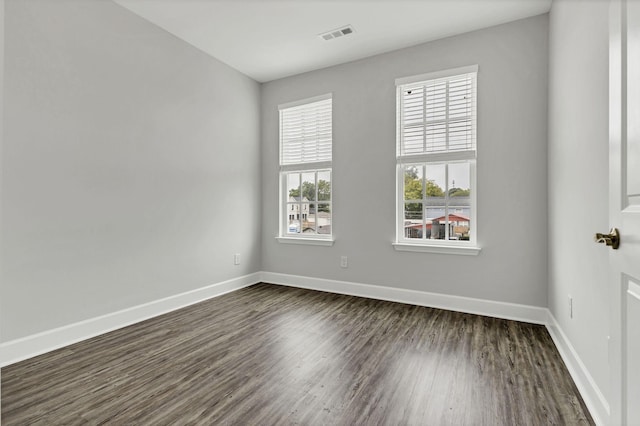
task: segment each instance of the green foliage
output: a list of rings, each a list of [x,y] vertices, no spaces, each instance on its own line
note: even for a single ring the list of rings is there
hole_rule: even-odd
[[[419,174],[419,167],[406,167],[404,175],[404,199],[408,201],[423,201],[423,181]],[[422,219],[423,202],[405,202],[405,218]],[[445,197],[445,192],[433,179],[425,179],[426,187],[426,197]],[[461,197],[470,195],[470,189],[454,188],[449,189],[449,197]]]
[[[422,200],[422,184],[421,180],[415,179],[408,179],[405,174],[404,195],[405,200]]]
[[[470,189],[455,188],[451,188],[449,191],[449,196],[452,197],[460,197],[464,196],[466,197],[470,196]]]
[[[427,196],[432,197],[444,197],[444,192],[441,187],[440,187],[432,180],[427,180],[427,186],[426,190]]]
[[[330,201],[331,197],[331,183],[322,179],[318,181],[318,201]],[[309,201],[316,201],[316,188],[313,182],[304,181],[302,185],[302,196]],[[294,188],[289,191],[289,197],[300,197],[300,188]]]
[[[404,181],[404,195],[405,200],[422,200],[423,196],[422,190],[423,190],[422,180],[418,175],[418,169],[415,167],[410,167],[405,170]],[[444,197],[444,190],[432,180],[430,179],[426,179],[426,197]]]
[[[321,178],[318,182],[318,200],[321,201],[330,201],[331,197],[331,183],[322,179]]]

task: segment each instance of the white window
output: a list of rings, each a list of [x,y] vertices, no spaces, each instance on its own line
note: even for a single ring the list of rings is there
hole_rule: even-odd
[[[279,106],[280,118],[280,224],[279,241],[284,242],[304,242],[320,244],[331,244],[332,240],[332,125],[332,99],[331,94]]]
[[[395,246],[396,250],[429,251],[445,253],[477,254],[476,239],[477,222],[475,177],[476,155],[476,90],[477,66],[472,66],[411,77],[396,80],[397,94],[397,234]]]

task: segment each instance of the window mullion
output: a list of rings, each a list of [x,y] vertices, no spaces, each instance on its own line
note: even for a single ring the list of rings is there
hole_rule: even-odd
[[[425,208],[427,207],[426,198],[427,191],[426,182],[426,177],[424,173],[425,172],[424,165],[420,166],[422,173],[422,200],[421,198],[422,205],[420,214],[422,218],[422,236],[419,238],[423,240],[427,237],[427,227],[426,216]]]
[[[315,201],[314,217],[315,225],[315,232],[317,235],[318,231],[318,214],[319,204],[318,206],[319,197],[318,192],[319,194],[319,188],[318,173],[316,170],[315,175],[315,197],[314,195]],[[309,214],[311,213],[309,210]]]
[[[298,215],[296,219],[298,220],[299,232],[297,233],[302,234],[303,228],[302,224],[303,204],[303,180],[302,173],[299,173],[299,190],[298,211]]]
[[[298,191],[299,195],[297,203],[298,213],[296,219],[298,221],[299,231],[298,233],[301,234],[302,232],[302,200],[303,196],[302,173],[298,173],[298,178],[299,184]]]
[[[286,165],[280,166],[281,172],[293,172],[308,171],[310,172],[315,170],[330,169],[332,168],[332,161],[325,161],[327,162],[322,162],[302,164],[296,164]]]
[[[449,164],[445,162],[445,220],[445,241],[449,241],[449,172],[448,174],[449,168]]]

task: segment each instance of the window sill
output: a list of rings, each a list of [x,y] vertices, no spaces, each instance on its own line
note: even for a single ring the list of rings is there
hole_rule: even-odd
[[[276,237],[276,239],[279,243],[290,244],[310,245],[323,246],[331,246],[335,243],[333,238],[329,239],[304,238],[288,237]]]
[[[442,254],[464,255],[477,256],[481,250],[481,247],[471,246],[461,246],[426,244],[413,244],[401,242],[391,243],[396,251],[415,252],[422,252]]]

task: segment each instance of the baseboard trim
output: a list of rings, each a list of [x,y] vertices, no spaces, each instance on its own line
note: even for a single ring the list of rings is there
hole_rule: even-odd
[[[262,282],[335,293],[403,303],[494,317],[538,324],[546,324],[548,310],[546,308],[458,296],[366,284],[300,276],[268,272],[261,272]]]
[[[218,296],[258,283],[261,277],[260,272],[235,278],[197,289],[104,315],[0,344],[0,368],[5,366],[109,332]]]
[[[601,425],[607,424],[610,416],[610,408],[608,402],[571,343],[552,313],[548,310],[547,328],[564,362],[596,424]]]

